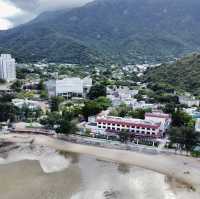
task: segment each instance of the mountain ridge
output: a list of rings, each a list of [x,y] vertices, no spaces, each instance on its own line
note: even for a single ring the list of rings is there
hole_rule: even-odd
[[[18,57],[23,51],[30,52],[28,58],[29,59],[38,61],[42,58],[34,55],[38,54],[36,44],[40,46],[40,40],[44,40],[52,45],[46,45],[40,47],[48,49],[42,51],[47,60],[52,61],[64,61],[71,62],[90,63],[101,62],[101,60],[119,63],[132,64],[140,62],[157,62],[164,61],[194,51],[200,50],[200,40],[197,38],[200,33],[200,16],[198,12],[200,9],[200,2],[197,0],[192,0],[189,2],[186,0],[128,0],[99,0],[87,4],[82,7],[72,9],[46,13],[47,17],[42,14],[32,21],[26,24],[7,31],[0,34],[0,52],[7,51],[12,51]],[[50,46],[54,46],[54,48],[61,48],[64,53],[60,56],[56,51],[49,54],[48,50]],[[85,51],[91,59],[78,59],[81,54],[79,47]],[[16,41],[15,37],[16,35],[20,35]],[[60,45],[53,45],[57,41]],[[72,49],[75,44],[75,50]],[[23,47],[24,43],[28,44]],[[34,34],[39,37],[34,37]]]
[[[165,87],[175,88],[175,90],[185,91],[190,92],[196,95],[199,95],[200,89],[200,54],[198,53],[194,53],[196,54],[191,54],[184,57],[172,63],[168,63],[162,64],[162,65],[155,68],[150,69],[145,73],[144,78],[144,82],[146,82],[151,85],[165,85]]]

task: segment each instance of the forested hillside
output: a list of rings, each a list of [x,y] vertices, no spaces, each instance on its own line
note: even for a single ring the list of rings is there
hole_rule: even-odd
[[[145,75],[143,80],[151,84],[163,84],[170,87],[173,87],[179,90],[183,90],[194,93],[194,94],[199,95],[200,93],[200,54],[194,54],[185,57],[171,64],[163,64],[160,66],[153,69],[148,70]]]

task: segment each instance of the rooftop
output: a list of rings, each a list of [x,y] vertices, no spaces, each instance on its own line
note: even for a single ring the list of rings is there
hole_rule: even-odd
[[[140,125],[148,127],[148,126],[156,128],[160,127],[160,123],[156,123],[152,121],[148,120],[137,119],[133,118],[124,118],[120,117],[106,116],[101,116],[103,117],[99,117],[98,116],[97,121],[101,121],[104,122],[102,121],[117,123],[124,123],[132,125],[134,124],[135,125]]]
[[[153,112],[151,113],[147,113],[146,112],[145,117],[147,116],[148,117],[153,117],[164,118],[169,119],[171,116],[168,114],[167,114],[160,112]]]

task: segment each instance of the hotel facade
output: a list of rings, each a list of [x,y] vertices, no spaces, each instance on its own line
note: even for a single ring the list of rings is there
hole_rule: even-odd
[[[130,132],[130,133],[136,137],[145,138],[152,138],[154,139],[163,137],[166,131],[169,127],[171,123],[171,119],[170,115],[166,114],[156,113],[147,113],[144,120],[139,119],[127,118],[116,117],[108,116],[101,116],[96,118],[97,126],[98,130],[101,130],[111,132],[120,132],[125,130]]]

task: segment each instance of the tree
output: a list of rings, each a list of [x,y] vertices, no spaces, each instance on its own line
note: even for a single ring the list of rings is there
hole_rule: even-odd
[[[130,135],[129,131],[125,130],[119,132],[120,141],[124,143],[126,143],[128,140]]]
[[[12,121],[16,120],[17,108],[15,107],[14,106],[12,103],[0,103],[0,122],[5,122],[9,120],[12,122]]]
[[[111,111],[109,115],[114,116],[120,117],[124,117],[128,116],[129,110],[130,112],[130,107],[128,107],[125,103],[121,103],[123,104],[119,104],[121,105],[115,109]]]
[[[128,113],[128,117],[129,116],[134,118],[143,119],[145,118],[145,113],[148,112],[152,112],[152,110],[150,109],[135,109],[137,110],[133,110]]]
[[[41,109],[39,108],[30,108],[26,105],[21,106],[23,107],[17,109],[17,115],[20,120],[22,120],[26,121],[30,119],[32,120],[30,121],[37,121],[37,119],[41,117],[43,113]]]
[[[41,80],[38,85],[38,90],[42,90],[40,91],[45,90],[45,85],[43,80]]]
[[[104,97],[98,97],[95,101],[99,106],[101,110],[105,110],[111,106],[112,104],[110,100],[108,98]]]
[[[170,114],[173,114],[175,111],[175,107],[176,107],[174,103],[167,103],[163,109],[163,112]]]
[[[103,110],[106,110],[111,104],[110,100],[105,97],[100,97],[95,100],[88,100],[88,101],[84,103],[84,107],[82,109],[82,113],[83,115],[86,119],[87,120],[89,116],[91,116],[95,115],[99,113]]]
[[[82,109],[82,113],[86,120],[87,120],[89,116],[92,116],[97,114],[101,112],[101,108],[100,107],[94,100],[89,100],[91,101],[88,101],[84,103],[84,107]]]
[[[4,103],[9,102],[11,102],[13,98],[14,100],[15,96],[12,94],[1,94],[0,97],[0,102]]]
[[[11,85],[11,89],[12,89],[17,92],[20,92],[22,88],[23,83],[21,82],[23,81],[18,80],[16,81]]]
[[[93,100],[97,98],[102,96],[106,96],[106,87],[104,85],[98,84],[93,86],[92,86],[88,94],[89,99]]]
[[[77,130],[76,122],[73,119],[73,113],[68,112],[64,112],[62,116],[62,119],[60,120],[60,124],[58,128],[56,129],[57,133],[67,134],[71,134],[76,132]]]
[[[43,99],[48,99],[48,94],[46,90],[42,90],[40,93],[40,98]]]
[[[135,95],[135,99],[139,100],[137,101],[142,101],[143,100],[143,96],[142,95],[138,93],[139,94]]]
[[[62,118],[61,119],[61,114],[58,112],[49,112],[48,114],[47,112],[47,117],[44,118],[40,120],[41,124],[42,124],[46,126],[51,129],[53,129],[55,125],[61,124],[60,123],[60,122]]]
[[[60,105],[64,100],[64,98],[60,96],[56,96],[51,98],[50,107],[52,112],[57,111],[59,111]]]
[[[178,127],[185,126],[190,126],[192,119],[192,117],[183,111],[182,111],[178,109],[178,110],[173,113],[172,114],[172,126]]]
[[[5,84],[6,82],[6,80],[2,79],[0,79],[0,84]]]
[[[26,79],[26,75],[28,72],[29,71],[25,68],[18,68],[17,67],[16,72],[17,79]]]
[[[198,140],[199,136],[197,132],[195,132],[193,128],[187,127],[183,127],[183,126],[181,127],[175,127],[171,128],[169,132],[170,140],[171,144],[177,144],[179,149],[184,150],[188,151],[186,152],[192,151],[193,147],[198,143]]]

